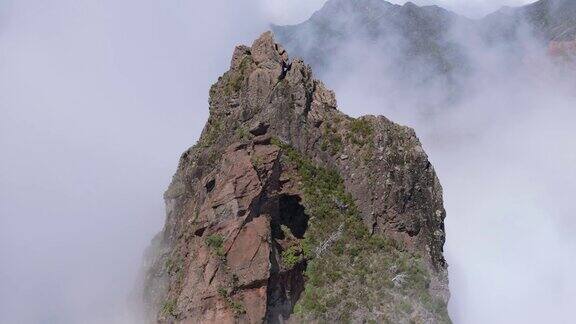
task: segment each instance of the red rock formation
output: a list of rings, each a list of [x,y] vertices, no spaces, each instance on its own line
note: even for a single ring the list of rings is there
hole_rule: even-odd
[[[381,117],[350,118],[337,110],[334,93],[312,77],[310,69],[300,60],[290,61],[282,47],[274,42],[271,33],[264,33],[251,47],[239,46],[234,53],[230,68],[210,90],[210,117],[199,142],[183,154],[173,180],[165,195],[167,210],[166,225],[151,247],[144,294],[152,317],[161,323],[275,323],[294,319],[310,321],[370,320],[399,322],[410,319],[431,323],[448,321],[446,309],[448,294],[446,265],[442,253],[444,240],[442,192],[434,171],[413,131]],[[363,294],[383,297],[361,303],[354,301]],[[400,302],[410,304],[410,313],[398,306]],[[397,249],[392,241],[406,243]],[[293,316],[294,308],[299,305],[301,310]],[[341,295],[340,289],[348,289],[348,294]]]

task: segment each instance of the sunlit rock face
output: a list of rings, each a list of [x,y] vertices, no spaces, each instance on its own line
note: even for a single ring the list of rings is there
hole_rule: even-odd
[[[238,46],[234,51],[230,68],[210,89],[210,117],[197,144],[183,153],[176,173],[165,195],[167,213],[165,227],[155,239],[148,252],[144,296],[151,322],[164,323],[222,323],[341,322],[450,323],[446,308],[449,295],[446,263],[443,256],[445,212],[442,201],[442,190],[433,168],[412,129],[395,124],[384,117],[368,116],[354,119],[338,111],[335,94],[313,77],[311,69],[301,59],[290,60],[287,53],[268,31],[250,46]]]

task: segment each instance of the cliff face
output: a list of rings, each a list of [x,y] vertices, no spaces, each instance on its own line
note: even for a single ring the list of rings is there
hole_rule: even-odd
[[[210,90],[210,117],[198,143],[183,154],[172,182],[165,194],[167,213],[165,228],[155,239],[149,252],[144,295],[152,320],[162,323],[233,323],[334,321],[407,323],[411,321],[426,323],[449,323],[446,306],[448,300],[447,267],[442,253],[445,236],[443,222],[445,215],[440,184],[413,130],[395,124],[383,117],[369,116],[353,119],[338,111],[334,93],[313,77],[310,68],[300,60],[290,60],[281,46],[275,43],[271,33],[265,33],[250,47],[240,46],[235,49],[230,68]]]

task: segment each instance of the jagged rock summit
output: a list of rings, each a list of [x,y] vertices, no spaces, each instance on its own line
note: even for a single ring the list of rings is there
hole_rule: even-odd
[[[239,46],[235,49],[229,70],[210,88],[210,117],[197,144],[183,154],[172,182],[165,194],[167,215],[164,229],[154,240],[148,252],[144,296],[152,321],[162,323],[287,323],[313,322],[450,323],[446,307],[448,299],[447,266],[442,253],[445,239],[442,191],[435,173],[413,130],[396,124],[383,117],[368,116],[354,119],[338,111],[334,93],[313,77],[311,70],[301,59],[289,60],[287,53],[267,31],[250,46]]]

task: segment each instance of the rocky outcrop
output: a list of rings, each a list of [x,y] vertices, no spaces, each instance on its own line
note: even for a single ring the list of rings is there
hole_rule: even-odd
[[[369,116],[354,119],[338,111],[334,93],[313,77],[310,68],[299,59],[289,60],[287,52],[267,32],[248,47],[239,45],[234,51],[230,68],[210,90],[210,116],[198,143],[183,154],[176,173],[165,195],[167,213],[165,226],[150,248],[144,288],[144,297],[152,320],[161,323],[219,323],[344,322],[449,323],[446,307],[448,299],[447,266],[442,253],[445,236],[441,185],[413,130],[396,124],[383,117]]]

